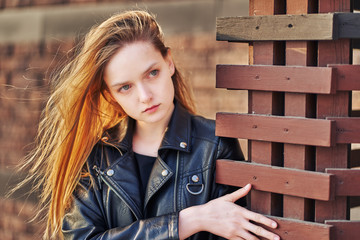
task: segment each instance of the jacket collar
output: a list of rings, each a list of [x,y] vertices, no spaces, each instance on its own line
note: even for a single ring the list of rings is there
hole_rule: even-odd
[[[190,152],[191,135],[191,114],[179,103],[175,102],[175,107],[167,129],[160,147],[159,150],[168,149],[172,149],[181,151]]]
[[[171,118],[165,134],[161,144],[159,150],[172,149],[186,152],[190,152],[191,148],[191,134],[191,114],[180,104],[175,100],[175,107]],[[132,147],[132,138],[134,130],[135,124],[135,120],[131,118],[128,118],[128,125],[126,131],[125,137],[119,142],[117,140],[116,133],[118,133],[119,126],[114,127],[117,129],[112,129],[103,134],[109,138],[108,142],[115,144],[123,150],[127,151],[131,151]]]

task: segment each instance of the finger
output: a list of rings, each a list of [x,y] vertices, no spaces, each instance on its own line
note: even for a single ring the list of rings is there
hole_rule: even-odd
[[[252,234],[247,231],[242,231],[241,234],[241,238],[245,239],[246,240],[259,240],[259,238]]]
[[[246,218],[249,220],[254,221],[254,222],[262,224],[271,228],[277,228],[277,223],[271,219],[266,217],[262,215],[251,211],[246,209],[242,209],[246,212],[244,216]]]
[[[232,237],[234,238],[230,238],[230,240],[246,240],[244,238],[240,237]]]
[[[277,235],[261,227],[256,225],[249,222],[243,226],[247,229],[247,230],[255,234],[255,235],[263,237],[267,239],[274,240],[280,240],[280,237]]]
[[[222,197],[224,198],[228,201],[234,202],[243,197],[247,195],[251,189],[251,184],[247,184],[246,186],[231,193],[224,196]]]

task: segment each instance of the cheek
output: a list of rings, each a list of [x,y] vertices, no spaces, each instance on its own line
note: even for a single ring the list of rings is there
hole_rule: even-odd
[[[118,97],[120,96],[113,95],[114,100],[118,103],[121,108],[127,113],[129,108],[130,110],[131,108],[130,103],[131,105],[132,101],[130,101],[130,99],[123,96]]]
[[[138,109],[135,102],[130,99],[125,99],[127,100],[117,100],[117,102],[121,107],[125,114],[135,119],[137,114],[136,109]]]

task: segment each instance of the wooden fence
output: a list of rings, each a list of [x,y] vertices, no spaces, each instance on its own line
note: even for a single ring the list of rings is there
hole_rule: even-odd
[[[218,113],[216,117],[216,134],[222,136],[248,139],[248,162],[237,162],[229,160],[217,160],[217,182],[242,187],[248,183],[252,183],[251,200],[251,210],[268,215],[279,223],[279,228],[275,231],[282,239],[347,240],[360,239],[360,221],[349,221],[349,196],[360,196],[360,169],[350,169],[351,143],[360,143],[360,117],[352,117],[351,104],[351,91],[360,89],[360,65],[352,65],[352,39],[360,39],[360,13],[353,13],[354,6],[358,9],[360,4],[347,0],[250,0],[249,17],[225,17],[217,19],[217,41],[249,42],[250,64],[245,66],[225,65],[217,65],[216,82],[218,88],[248,90],[249,114],[225,113]]]

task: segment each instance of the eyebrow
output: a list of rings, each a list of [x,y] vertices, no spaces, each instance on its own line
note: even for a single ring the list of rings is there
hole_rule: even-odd
[[[142,75],[144,75],[148,72],[157,64],[159,63],[157,62],[153,62],[155,63],[150,64],[148,68],[144,71],[143,71]],[[111,86],[112,88],[120,85],[126,85],[132,81],[126,81],[124,82],[119,82],[112,85]]]

